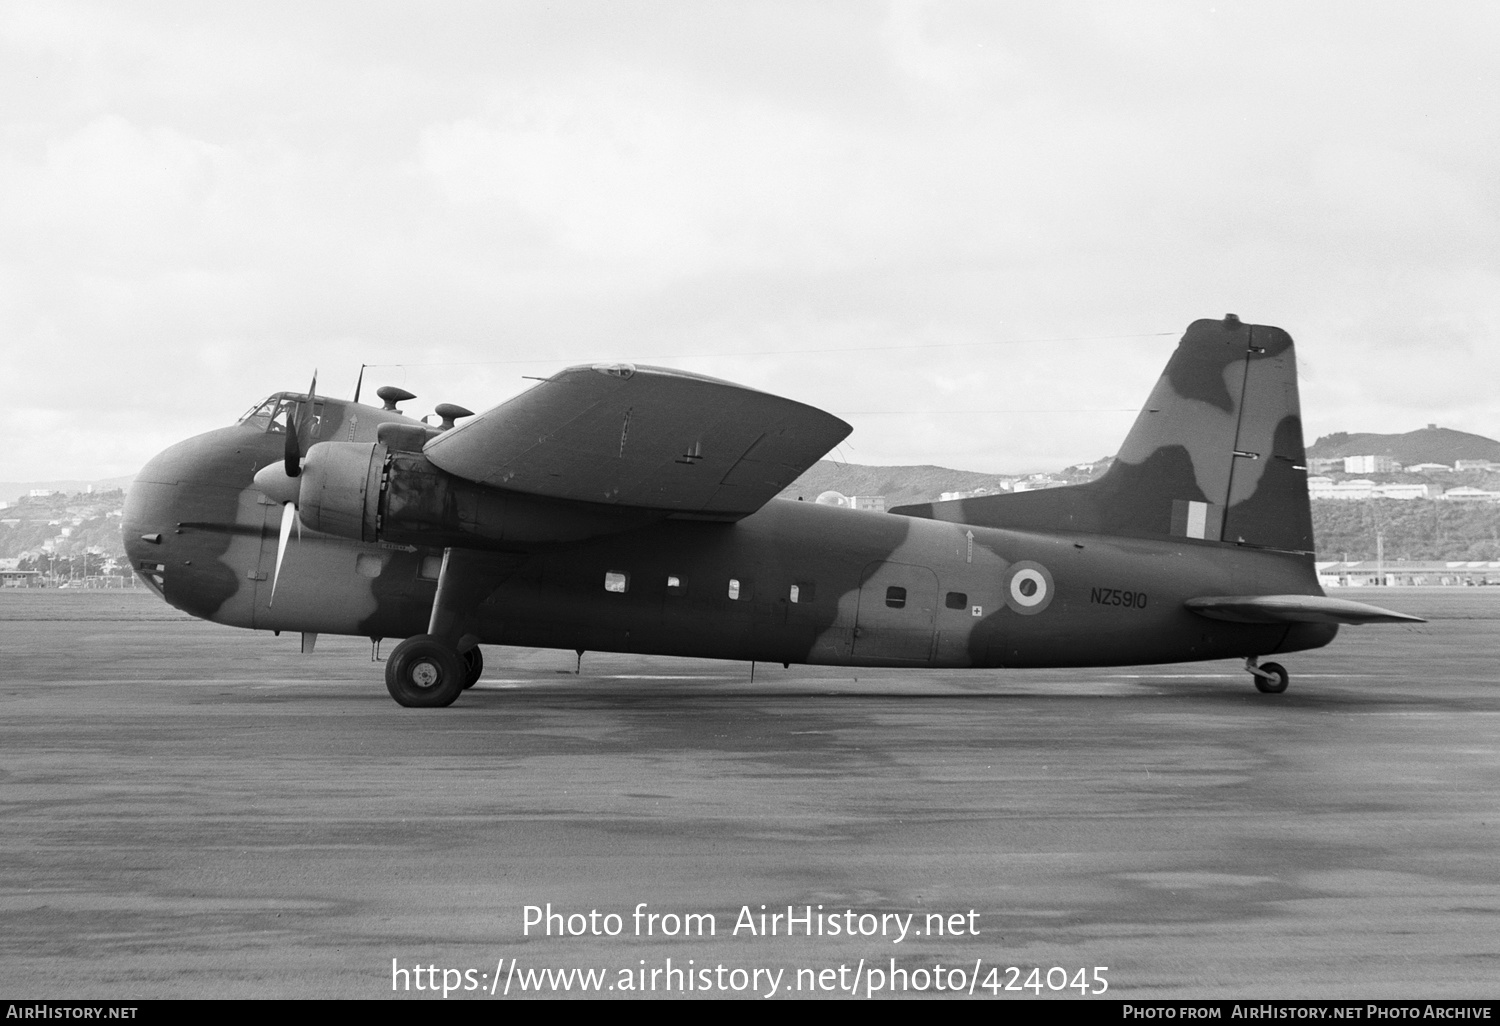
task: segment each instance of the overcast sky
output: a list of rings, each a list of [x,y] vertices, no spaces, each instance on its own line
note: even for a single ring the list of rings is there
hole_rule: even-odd
[[[995,472],[1049,469],[1113,453],[1187,323],[1226,312],[1286,328],[1298,341],[1307,439],[1332,430],[1405,431],[1430,423],[1500,436],[1500,5],[1492,3],[877,2],[157,3],[0,2],[0,354],[5,392],[0,480],[129,474],[171,441],[229,422],[270,391],[304,388],[317,367],[320,391],[348,397],[365,362],[367,387],[395,382],[420,395],[411,413],[448,400],[482,411],[565,365],[605,359],[677,365],[820,405],[855,425],[841,457],[860,463],[928,463]]]

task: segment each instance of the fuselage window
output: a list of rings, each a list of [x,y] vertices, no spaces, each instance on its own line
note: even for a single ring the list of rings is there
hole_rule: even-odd
[[[815,597],[815,585],[811,582],[798,582],[791,585],[789,593],[789,602],[796,604],[804,604],[813,602]]]
[[[956,610],[965,609],[968,605],[968,598],[966,593],[956,592],[947,592],[945,602],[946,608]]]
[[[748,580],[730,579],[728,589],[728,597],[732,600],[749,601],[753,596],[753,582]]]
[[[891,608],[904,608],[906,601],[906,589],[901,587],[892,586],[887,588],[885,604]]]
[[[418,573],[419,579],[434,581],[438,580],[441,571],[443,556],[432,555],[423,557],[420,563]]]
[[[728,597],[732,600],[739,600],[741,593],[741,585],[739,579],[730,579],[728,583]]]
[[[794,604],[799,603],[799,594],[800,590],[798,584],[791,584],[789,591],[789,601]]]
[[[623,594],[628,590],[628,574],[623,572],[606,572],[604,576],[604,587],[607,592]]]
[[[686,593],[686,585],[685,578],[678,575],[668,575],[666,579],[666,587],[668,594],[677,595],[681,595]]]

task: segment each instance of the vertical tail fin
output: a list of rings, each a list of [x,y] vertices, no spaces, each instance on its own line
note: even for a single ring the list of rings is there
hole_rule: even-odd
[[[1141,537],[1179,537],[1304,553],[1312,552],[1313,541],[1293,342],[1287,333],[1275,327],[1244,324],[1231,315],[1222,320],[1199,320],[1190,325],[1106,475],[1085,485],[896,508],[893,512],[985,526],[1030,530],[1067,531]]]

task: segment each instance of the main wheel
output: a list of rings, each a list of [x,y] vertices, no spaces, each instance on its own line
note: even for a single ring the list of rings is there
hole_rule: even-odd
[[[482,677],[484,666],[484,660],[480,649],[477,645],[461,655],[465,668],[465,682],[462,687],[466,690],[474,686]]]
[[[446,707],[454,701],[465,687],[466,671],[464,660],[451,648],[429,635],[419,635],[405,640],[393,650],[386,663],[386,681],[389,692],[397,703],[405,707],[430,708]]]
[[[1254,683],[1258,691],[1269,694],[1278,694],[1284,692],[1289,684],[1289,676],[1286,670],[1279,664],[1273,662],[1261,664],[1259,669],[1272,676],[1268,678],[1258,675],[1254,675]]]

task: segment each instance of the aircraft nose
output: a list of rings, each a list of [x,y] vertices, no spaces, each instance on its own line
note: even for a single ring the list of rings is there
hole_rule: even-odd
[[[145,479],[141,476],[156,463],[152,460],[131,485],[126,497],[122,525],[123,544],[130,564],[138,576],[161,595],[163,589],[165,566],[162,561],[165,551],[162,547],[174,521],[172,513],[177,484]]]
[[[209,619],[240,586],[244,574],[225,559],[233,538],[249,534],[259,539],[261,514],[256,496],[247,496],[255,471],[278,455],[274,438],[238,427],[212,431],[173,445],[149,461],[138,474],[126,498],[122,530],[125,549],[137,574],[174,606]]]

